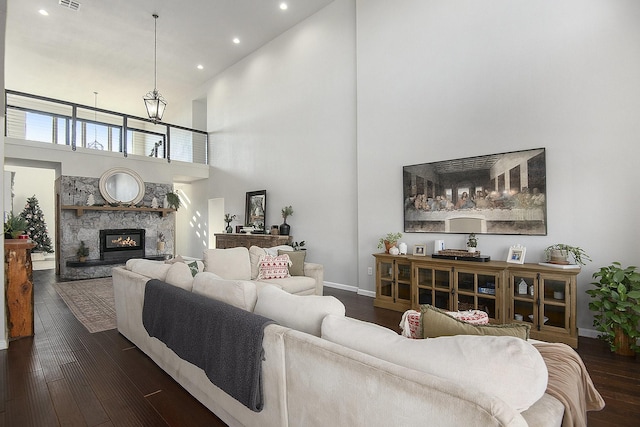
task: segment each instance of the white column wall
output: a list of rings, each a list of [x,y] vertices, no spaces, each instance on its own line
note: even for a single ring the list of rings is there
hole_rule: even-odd
[[[267,189],[267,226],[282,223],[281,208],[290,204],[295,212],[287,221],[295,241],[306,240],[308,260],[325,264],[325,281],[356,286],[356,226],[355,75],[355,10],[353,0],[337,0],[328,6],[222,73],[212,81],[208,94],[208,128],[212,144],[211,162],[212,168],[209,198],[224,198],[226,211],[244,222],[245,192]]]
[[[366,274],[367,267],[374,265],[371,255],[381,234],[403,230],[402,191],[402,165],[541,147],[546,147],[548,226],[548,236],[479,236],[479,250],[497,260],[506,259],[509,246],[519,243],[527,247],[526,262],[541,262],[544,248],[554,242],[583,247],[593,259],[578,276],[578,326],[588,329],[593,326],[586,293],[594,271],[616,260],[626,265],[638,265],[637,242],[640,236],[636,218],[640,205],[634,186],[640,181],[640,169],[636,165],[640,152],[640,78],[640,2],[629,0],[581,0],[518,2],[499,0],[479,2],[474,0],[437,1],[409,0],[393,3],[385,0],[357,0],[357,31],[359,287],[374,290],[374,279]],[[402,239],[410,245],[427,242],[431,254],[433,239],[444,239],[448,248],[463,247],[466,236],[410,233]]]
[[[5,88],[4,75],[4,64],[5,38],[7,7],[7,0],[0,0],[0,57],[2,60],[2,65],[0,68],[0,87],[4,93]],[[5,292],[0,292],[0,350],[8,348],[8,335],[6,322],[5,297]],[[4,171],[4,124],[5,120],[4,95],[1,101],[2,107],[0,110],[0,165]],[[4,275],[4,267],[0,271],[0,283],[4,284],[5,280]],[[0,202],[2,205],[2,212],[5,212],[4,200],[4,196]],[[0,241],[4,249],[4,234],[3,232]]]

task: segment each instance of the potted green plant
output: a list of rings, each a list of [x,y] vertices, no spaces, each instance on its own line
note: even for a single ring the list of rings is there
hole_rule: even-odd
[[[85,245],[84,241],[81,241],[80,245],[76,252],[76,256],[77,255],[80,262],[85,262],[86,258],[89,254],[89,248],[85,246]]]
[[[181,201],[177,193],[173,192],[168,192],[166,195],[168,207],[171,208],[175,209],[177,211],[181,206]]]
[[[585,261],[591,261],[590,257],[586,253],[582,248],[568,245],[566,244],[556,244],[549,246],[544,250],[547,262],[555,264],[569,264],[568,256],[570,255],[573,257],[575,264],[585,265]]]
[[[402,237],[402,233],[398,232],[394,233],[389,232],[386,236],[380,238],[378,244],[378,249],[385,248],[385,253],[389,253],[389,250],[397,244],[398,240]]]
[[[292,242],[291,245],[293,247],[294,251],[302,250],[306,250],[307,249],[303,247],[307,244],[306,243],[305,241],[300,241],[299,243],[297,242]]]
[[[226,215],[225,213],[224,222],[226,223],[226,227],[225,229],[226,233],[231,233],[233,232],[233,228],[230,225],[230,224],[234,219],[235,221],[236,216],[235,214],[233,215],[229,213],[227,213]]]
[[[589,309],[595,312],[594,319],[594,325],[601,334],[599,337],[609,343],[611,350],[622,355],[633,355],[640,350],[637,341],[640,336],[639,326],[640,318],[640,273],[636,272],[637,267],[633,266],[622,268],[620,262],[614,262],[609,266],[603,267],[593,274],[595,289],[590,289],[585,292],[593,299],[589,303]]]
[[[476,252],[477,244],[478,246],[478,241],[476,236],[475,233],[472,233],[468,236],[467,243],[468,252]]]
[[[290,233],[290,225],[287,224],[287,217],[293,215],[293,210],[291,204],[290,206],[286,206],[282,208],[281,213],[284,221],[283,224],[281,224],[279,229],[280,235],[289,235]]]
[[[12,211],[4,224],[4,228],[5,238],[17,239],[27,229],[28,225],[27,221],[20,215],[15,216]]]

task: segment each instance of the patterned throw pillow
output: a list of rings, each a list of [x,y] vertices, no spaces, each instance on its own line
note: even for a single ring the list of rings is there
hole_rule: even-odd
[[[284,254],[278,256],[264,255],[260,257],[259,266],[259,273],[257,278],[258,280],[267,279],[278,279],[290,277],[289,271],[289,267],[292,263],[288,255]]]
[[[197,273],[198,275],[199,270],[198,265],[196,261],[192,261],[194,262],[187,263],[192,275],[192,277],[195,277]]]

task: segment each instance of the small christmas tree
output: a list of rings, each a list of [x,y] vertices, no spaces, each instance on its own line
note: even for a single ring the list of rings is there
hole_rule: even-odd
[[[47,229],[42,211],[39,206],[39,203],[35,195],[27,199],[27,203],[21,215],[26,220],[28,225],[25,232],[36,246],[33,250],[51,253],[53,252],[51,240],[48,234]]]

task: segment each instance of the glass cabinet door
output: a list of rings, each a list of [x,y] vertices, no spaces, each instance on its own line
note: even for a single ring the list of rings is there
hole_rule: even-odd
[[[414,309],[418,309],[420,304],[429,304],[442,309],[451,310],[451,272],[447,269],[438,269],[426,266],[419,265],[415,267],[415,278],[416,280]]]
[[[407,263],[397,262],[396,265],[397,270],[396,281],[397,286],[396,289],[395,302],[402,301],[410,305],[411,299],[411,264]]]
[[[471,310],[473,309],[485,311],[491,320],[498,320],[499,316],[499,302],[496,290],[498,285],[499,272],[493,273],[480,273],[463,270],[456,268],[455,273],[455,283],[457,296],[455,310]]]
[[[510,287],[512,294],[512,304],[508,313],[510,322],[527,322],[535,325],[537,321],[536,298],[537,277],[535,273],[516,273],[510,275]]]
[[[393,262],[379,261],[378,264],[377,270],[379,277],[379,284],[378,295],[379,297],[393,299],[394,266]]]
[[[569,325],[569,313],[567,309],[568,305],[567,303],[569,294],[569,283],[567,279],[561,277],[557,278],[542,275],[540,281],[540,285],[541,293],[540,298],[542,318],[538,322],[543,328],[554,327],[568,329]]]

